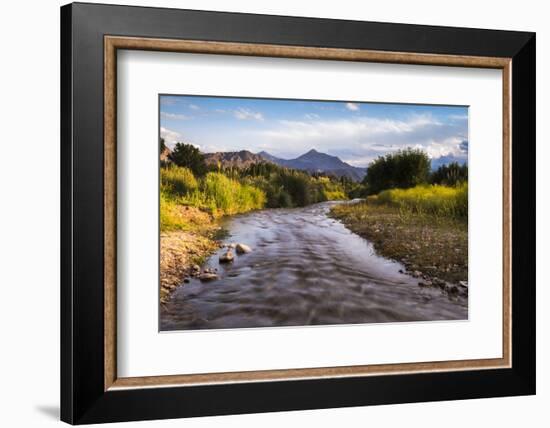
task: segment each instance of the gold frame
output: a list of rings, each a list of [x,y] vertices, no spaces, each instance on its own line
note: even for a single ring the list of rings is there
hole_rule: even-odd
[[[115,389],[172,386],[189,386],[201,384],[209,384],[344,377],[430,372],[507,368],[511,367],[511,336],[512,332],[511,305],[511,190],[511,58],[446,55],[309,47],[202,41],[106,36],[104,40],[104,330],[104,391]],[[503,74],[503,326],[503,358],[373,365],[215,373],[121,378],[117,377],[116,358],[116,153],[116,53],[119,49],[272,57],[408,64],[452,66],[501,69]]]

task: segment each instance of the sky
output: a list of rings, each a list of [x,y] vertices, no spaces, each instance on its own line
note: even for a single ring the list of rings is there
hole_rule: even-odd
[[[248,150],[255,153],[265,151],[275,156],[286,159],[295,158],[312,149],[335,156],[354,166],[363,167],[378,157],[407,147],[424,149],[434,161],[445,163],[452,161],[466,162],[468,154],[468,108],[463,106],[443,106],[336,101],[319,101],[160,95],[160,134],[170,148],[177,142],[193,144],[203,152]]]

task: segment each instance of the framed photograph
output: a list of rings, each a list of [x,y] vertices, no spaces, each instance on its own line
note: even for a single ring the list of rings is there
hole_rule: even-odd
[[[535,394],[535,37],[533,33],[75,3],[61,7],[61,164],[62,168],[61,419],[75,424]]]

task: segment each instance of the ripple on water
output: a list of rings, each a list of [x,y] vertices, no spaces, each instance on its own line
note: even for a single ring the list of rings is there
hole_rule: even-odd
[[[217,260],[223,248],[206,262],[206,266],[219,269],[220,281],[202,283],[196,279],[175,290],[169,302],[162,306],[160,321],[162,330],[208,329],[367,323],[467,319],[467,299],[452,300],[437,290],[417,287],[417,280],[398,272],[403,268],[400,264],[377,256],[371,244],[348,230],[340,223],[325,216],[332,202],[303,208],[265,210],[232,217],[224,226],[229,232],[226,242],[242,242],[254,248],[251,253],[236,256],[234,262],[228,265],[220,265]]]

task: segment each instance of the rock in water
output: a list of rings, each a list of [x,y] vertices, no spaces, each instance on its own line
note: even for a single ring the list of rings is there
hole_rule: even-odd
[[[234,257],[233,253],[229,250],[221,255],[220,254],[219,261],[221,263],[227,263],[233,261]]]
[[[236,250],[238,254],[242,254],[251,252],[252,250],[250,247],[244,244],[240,243],[239,242],[236,246]]]
[[[213,273],[209,273],[205,272],[200,275],[199,278],[202,281],[211,281],[216,280],[218,279],[218,275]]]

